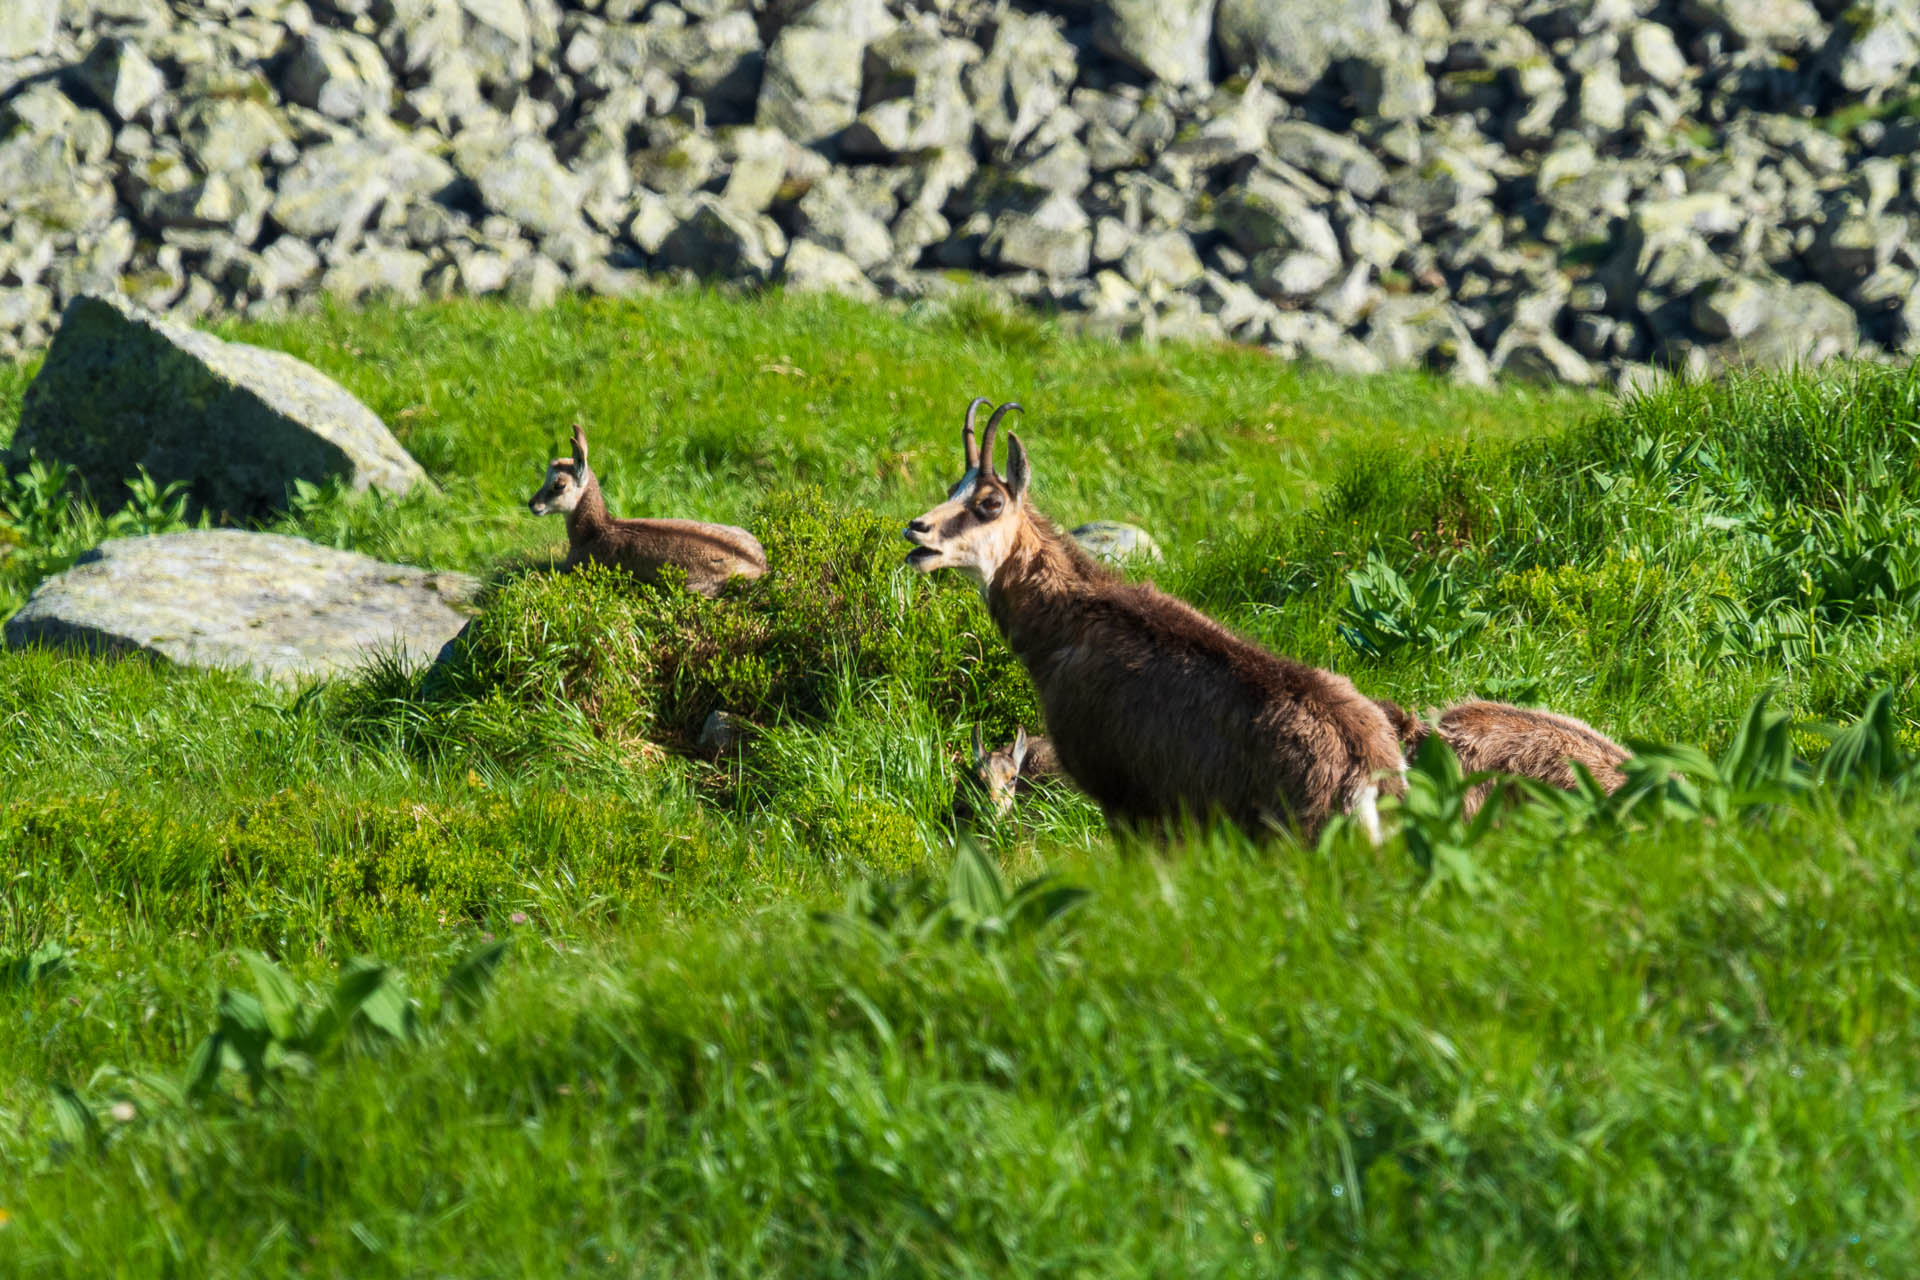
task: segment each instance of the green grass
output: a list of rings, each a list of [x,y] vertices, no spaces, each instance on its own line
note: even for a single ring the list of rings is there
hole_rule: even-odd
[[[392,423],[444,490],[399,504],[313,493],[278,528],[497,580],[468,644],[432,681],[389,664],[289,694],[226,675],[40,653],[0,654],[0,1021],[0,1273],[11,1275],[1903,1275],[1920,1255],[1920,991],[1908,978],[1916,925],[1915,625],[1920,609],[1920,375],[1875,367],[1675,389],[1632,403],[1306,373],[1236,349],[1114,349],[975,307],[895,316],[833,302],[671,295],[529,315],[475,305],[326,315],[233,334],[291,350],[331,371]],[[949,802],[971,728],[1037,727],[1031,692],[969,589],[902,570],[894,528],[939,498],[956,469],[958,414],[972,393],[1025,400],[1040,505],[1063,520],[1135,519],[1168,548],[1159,580],[1273,646],[1424,708],[1481,692],[1556,707],[1642,743],[1645,767],[1616,801],[1532,805],[1489,830],[1458,821],[1459,781],[1423,759],[1397,835],[1376,851],[1339,825],[1316,849],[1202,831],[1177,851],[1114,846],[1084,800],[1052,794],[978,834],[990,862],[955,855]],[[561,535],[523,512],[550,439],[581,417],[618,510],[743,520],[768,545],[772,572],[713,601],[637,589],[607,574],[523,574]],[[91,513],[48,506],[0,569],[13,600],[100,530]],[[757,726],[735,758],[691,755],[692,730],[717,706]],[[1071,908],[1049,922],[1002,904],[993,865],[1035,905]],[[508,947],[490,982],[447,977],[499,940]],[[26,378],[0,369],[0,436]],[[1822,757],[1831,729],[1866,713],[1843,749]]]
[[[693,291],[632,303],[572,302],[535,314],[472,302],[401,311],[336,312],[279,325],[225,325],[222,334],[286,350],[337,378],[384,419],[445,492],[396,502],[327,503],[277,528],[415,563],[478,571],[564,544],[559,521],[534,519],[524,506],[573,421],[587,425],[595,464],[615,515],[659,513],[739,521],[770,491],[815,483],[836,503],[907,519],[954,478],[961,411],[973,395],[1023,399],[1030,411],[1015,427],[1044,460],[1040,477],[1062,519],[1143,521],[1164,541],[1187,543],[1266,524],[1299,508],[1336,459],[1362,447],[1414,441],[1420,446],[1510,436],[1574,418],[1589,401],[1570,393],[1516,391],[1497,396],[1406,374],[1358,382],[1277,363],[1258,349],[1165,347],[1155,352],[1063,337],[1045,322],[968,302],[896,316],[826,297],[753,304]],[[29,370],[0,366],[0,442],[10,438]],[[0,559],[0,610],[16,608],[30,582]],[[81,536],[58,550],[70,557],[92,544]]]

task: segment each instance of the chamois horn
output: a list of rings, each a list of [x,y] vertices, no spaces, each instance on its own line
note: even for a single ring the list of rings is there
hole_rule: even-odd
[[[979,407],[992,404],[987,397],[975,397],[967,408],[963,430],[963,441],[965,468],[969,470],[976,469],[980,460],[975,437],[975,421]]]
[[[997,475],[993,462],[993,454],[996,431],[1000,421],[1009,411],[1024,411],[1021,405],[1016,402],[1006,402],[997,407],[989,419],[984,431],[980,449],[979,466],[982,473],[988,475]]]

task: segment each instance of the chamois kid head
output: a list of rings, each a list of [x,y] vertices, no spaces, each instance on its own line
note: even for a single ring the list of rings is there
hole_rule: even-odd
[[[1029,751],[1029,746],[1023,725],[1018,729],[1013,745],[989,751],[985,748],[980,728],[974,728],[974,774],[997,816],[1004,818],[1013,808],[1021,771]]]
[[[573,513],[594,480],[588,465],[588,447],[583,427],[576,423],[572,429],[572,457],[555,457],[548,465],[543,483],[528,502],[529,511],[536,515]]]
[[[978,408],[991,402],[977,397],[968,407],[962,434],[965,469],[944,502],[908,524],[903,535],[916,546],[906,557],[906,564],[922,572],[955,567],[974,580],[984,592],[1012,549],[1025,519],[1025,497],[1031,481],[1026,452],[1017,436],[1010,433],[1006,477],[997,474],[993,464],[994,439],[1002,417],[1022,407],[1008,401],[993,410],[977,449],[973,425]]]

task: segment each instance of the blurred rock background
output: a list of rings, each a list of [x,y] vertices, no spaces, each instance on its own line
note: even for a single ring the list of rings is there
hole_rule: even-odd
[[[1655,364],[1694,369],[1920,351],[1920,244],[1914,223],[1920,18],[1907,0],[1070,0],[1043,6],[949,0],[8,0],[0,9],[0,356],[40,350],[71,298],[107,292],[188,322],[222,312],[269,313],[315,300],[500,295],[537,307],[565,290],[618,295],[686,275],[911,300],[981,287],[1117,336],[1237,340],[1356,371],[1422,365],[1477,383],[1498,372],[1575,384],[1632,383]]]

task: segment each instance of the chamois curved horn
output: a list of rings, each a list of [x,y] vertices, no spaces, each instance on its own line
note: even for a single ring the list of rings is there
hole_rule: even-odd
[[[995,437],[1000,420],[1010,411],[1024,412],[1023,407],[1016,402],[1006,402],[997,407],[989,419],[984,431],[980,449],[979,466],[982,473],[988,475],[996,475],[993,462],[993,454]]]
[[[975,436],[975,421],[979,407],[992,404],[987,397],[975,397],[967,408],[963,433],[964,462],[967,470],[975,469],[978,465],[979,457]]]

